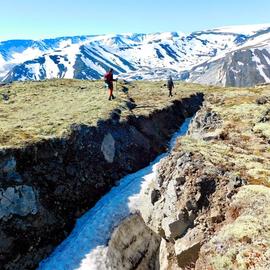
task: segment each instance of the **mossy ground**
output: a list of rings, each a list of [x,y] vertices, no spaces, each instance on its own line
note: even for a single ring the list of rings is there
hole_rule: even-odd
[[[186,136],[181,141],[181,147],[188,151],[193,151],[200,152],[208,162],[232,170],[253,184],[263,184],[270,187],[270,121],[268,120],[261,122],[270,107],[270,100],[264,104],[258,104],[257,100],[262,97],[270,97],[270,86],[265,86],[256,88],[224,88],[223,91],[218,87],[214,92],[211,86],[206,92],[206,105],[207,109],[216,112],[221,118],[221,126],[214,130],[208,130],[209,136],[212,135],[213,139],[206,140],[199,136]]]
[[[114,92],[117,98],[112,101],[108,101],[108,95],[107,91],[104,87],[103,81],[92,81],[70,80],[61,79],[63,80],[50,80],[39,82],[17,82],[0,88],[0,147],[13,147],[37,141],[46,138],[63,136],[69,129],[70,125],[77,124],[95,125],[99,119],[104,119],[108,118],[111,111],[116,108],[120,108],[122,112],[121,116],[123,120],[128,114],[147,115],[157,109],[163,108],[169,105],[174,99],[178,99],[200,90],[198,86],[181,83],[176,83],[175,94],[173,98],[168,98],[167,90],[163,82],[134,82],[130,84],[125,84],[122,82],[117,82],[117,88]],[[137,106],[132,112],[128,108],[125,102],[132,98]],[[7,100],[2,99],[3,94],[8,95],[9,99]]]
[[[270,268],[270,254],[269,250],[270,242],[270,232],[269,228],[270,220],[269,214],[270,206],[269,208],[270,189],[261,185],[248,185],[242,187],[238,193],[234,198],[230,207],[230,211],[234,217],[237,212],[237,218],[233,222],[223,226],[219,232],[202,248],[202,257],[205,261],[204,266],[208,264],[207,269],[215,269],[219,270],[236,269],[242,270],[255,269],[265,270]]]

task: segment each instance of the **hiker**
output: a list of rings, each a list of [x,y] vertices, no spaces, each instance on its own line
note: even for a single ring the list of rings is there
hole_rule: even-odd
[[[174,88],[174,84],[171,76],[169,76],[167,80],[167,87],[169,91],[169,97],[172,97],[172,89]]]
[[[113,81],[117,81],[117,79],[113,79],[113,71],[115,71],[111,68],[104,76],[104,80],[107,85],[107,86],[109,90],[109,97],[108,101],[109,100],[115,99],[115,96],[113,94]]]

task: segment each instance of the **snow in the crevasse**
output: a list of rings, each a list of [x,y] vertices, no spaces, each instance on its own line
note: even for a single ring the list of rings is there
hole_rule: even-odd
[[[121,179],[118,186],[113,187],[110,192],[101,198],[92,209],[91,209],[78,220],[74,229],[68,238],[61,243],[55,250],[52,255],[42,262],[39,267],[39,270],[76,270],[74,269],[85,270],[106,269],[104,265],[106,254],[106,246],[115,227],[125,218],[136,211],[139,203],[140,193],[143,187],[156,176],[156,167],[159,161],[167,155],[175,143],[177,137],[184,135],[187,131],[191,119],[189,118],[184,122],[179,131],[174,134],[170,142],[169,151],[159,156],[148,166],[140,170]]]

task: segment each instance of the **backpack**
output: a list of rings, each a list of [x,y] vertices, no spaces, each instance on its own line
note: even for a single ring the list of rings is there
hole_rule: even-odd
[[[167,86],[168,88],[172,88],[174,85],[173,80],[172,79],[168,79],[167,82]]]
[[[107,72],[104,76],[104,82],[107,84],[109,84],[110,80],[110,74],[108,73]]]

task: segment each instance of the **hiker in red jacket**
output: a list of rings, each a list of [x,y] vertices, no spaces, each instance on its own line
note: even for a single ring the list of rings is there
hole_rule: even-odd
[[[108,87],[109,91],[109,100],[113,99],[116,97],[113,94],[113,81],[117,81],[117,79],[113,79],[113,69],[111,68],[104,76],[104,80]]]

